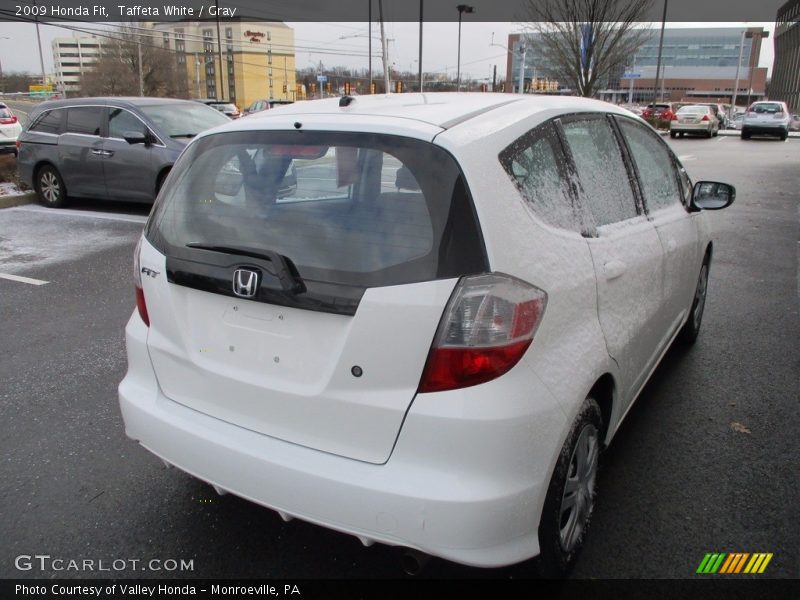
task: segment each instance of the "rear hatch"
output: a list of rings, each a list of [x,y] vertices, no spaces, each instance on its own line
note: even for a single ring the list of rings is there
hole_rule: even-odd
[[[142,278],[150,323],[148,348],[161,389],[170,399],[227,422],[297,444],[372,463],[387,461],[407,410],[416,392],[427,354],[449,296],[460,276],[484,272],[489,268],[472,203],[461,172],[451,156],[429,142],[403,137],[361,133],[301,131],[242,131],[213,134],[193,142],[176,165],[148,223],[140,266],[160,275]]]
[[[783,125],[788,116],[780,103],[774,102],[765,102],[752,105],[745,114],[745,121],[747,125],[769,127],[779,127]]]

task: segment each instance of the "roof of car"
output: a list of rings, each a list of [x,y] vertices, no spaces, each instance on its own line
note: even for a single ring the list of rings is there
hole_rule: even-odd
[[[133,107],[172,104],[185,104],[194,101],[182,99],[151,97],[81,97],[75,98],[45,101],[36,108],[46,108],[50,109],[54,108],[74,106],[88,104],[94,104],[105,105],[109,104],[123,106]]]
[[[463,93],[443,92],[439,93],[415,93],[357,96],[346,106],[340,106],[340,98],[298,102],[274,110],[255,113],[249,117],[235,129],[249,128],[270,119],[284,118],[288,115],[352,115],[376,117],[390,117],[414,120],[444,129],[448,129],[483,114],[506,107],[518,108],[524,105],[531,112],[557,108],[566,111],[617,111],[615,106],[602,101],[566,96],[540,96],[498,93]]]

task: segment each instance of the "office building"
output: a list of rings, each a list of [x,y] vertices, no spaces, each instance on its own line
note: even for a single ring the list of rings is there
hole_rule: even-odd
[[[634,102],[649,102],[655,99],[667,101],[688,101],[731,102],[738,72],[737,105],[765,97],[767,69],[757,67],[762,41],[769,33],[761,28],[665,28],[662,55],[662,76],[655,90],[660,29],[652,28],[648,39],[627,65],[622,65],[601,85],[597,96],[610,101],[627,101],[629,94]],[[517,92],[521,54],[519,47],[523,42],[526,47],[525,74],[526,83],[537,76],[558,77],[544,60],[541,50],[541,40],[538,34],[511,34],[509,38],[508,81],[512,81]],[[622,79],[624,70],[639,76],[629,79]]]
[[[775,34],[775,54],[769,91],[769,99],[785,101],[793,112],[800,112],[800,0],[791,0],[780,7],[777,14]]]

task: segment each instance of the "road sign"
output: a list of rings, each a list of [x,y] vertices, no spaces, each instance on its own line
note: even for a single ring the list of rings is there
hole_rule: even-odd
[[[327,76],[325,75],[317,75],[316,79],[317,79],[318,82],[323,83],[327,81]]]
[[[624,73],[622,77],[624,79],[628,79],[639,78],[641,77],[641,73]]]

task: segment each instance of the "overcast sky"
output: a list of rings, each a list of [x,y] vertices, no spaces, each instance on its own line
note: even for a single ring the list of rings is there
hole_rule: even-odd
[[[288,23],[294,28],[298,69],[323,62],[325,66],[367,67],[368,62],[367,23]],[[497,65],[498,79],[505,76],[506,52],[503,48],[491,45],[493,39],[496,44],[507,45],[508,34],[521,30],[518,24],[471,22],[465,17],[462,27],[461,65],[462,77],[469,75],[477,79],[491,79],[492,65]],[[29,71],[35,73],[40,72],[35,25],[28,23],[0,22],[0,61],[3,71]],[[423,50],[423,67],[425,71],[450,72],[454,78],[457,62],[458,23],[424,23]],[[419,23],[386,23],[386,34],[389,39],[389,60],[397,69],[418,71]],[[770,37],[763,42],[759,65],[771,69],[774,55],[773,43],[774,23],[667,23],[668,27],[726,27],[761,26],[770,31]],[[74,32],[56,26],[40,25],[45,71],[51,73],[53,69],[51,42],[54,37],[70,37]],[[373,40],[373,68],[376,73],[381,71],[380,46],[379,38]],[[380,35],[379,24],[373,23],[373,38]],[[86,28],[97,28],[95,24],[87,24]]]

